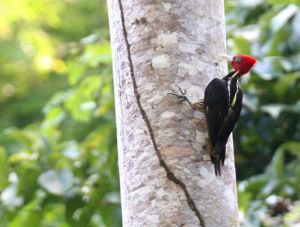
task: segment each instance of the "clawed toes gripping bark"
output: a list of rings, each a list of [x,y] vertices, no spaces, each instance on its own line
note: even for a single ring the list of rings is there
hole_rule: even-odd
[[[187,98],[186,94],[186,90],[182,90],[177,84],[177,86],[179,90],[180,94],[172,93],[168,93],[166,94],[175,96],[183,101],[187,101],[190,106],[193,110],[198,111],[204,113],[204,103],[202,99],[201,99],[198,101],[194,103],[193,103]]]
[[[187,101],[188,103],[191,107],[193,110],[193,105],[189,99],[187,98],[186,94],[186,90],[182,90],[177,84],[177,86],[179,90],[180,94],[172,93],[167,93],[168,95],[172,95],[177,97],[178,98],[183,100],[181,101]]]

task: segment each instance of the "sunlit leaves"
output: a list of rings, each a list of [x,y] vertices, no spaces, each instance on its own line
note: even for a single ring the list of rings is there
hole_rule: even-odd
[[[8,168],[7,157],[6,150],[2,147],[0,147],[0,191],[3,190],[8,183],[9,167]]]
[[[1,192],[0,225],[7,226],[8,221],[13,226],[120,226],[120,216],[118,192],[117,160],[112,90],[111,54],[108,33],[105,1],[87,1],[82,0],[68,1],[23,0],[17,1],[13,0],[9,1],[3,0],[0,4],[1,17],[0,26],[0,47],[2,54],[0,58],[1,67],[0,72],[1,79],[0,86],[2,108],[0,126],[3,130],[0,136],[3,147],[0,148],[0,186]]]
[[[70,90],[67,98],[65,101],[65,105],[67,110],[71,113],[74,118],[75,119],[81,121],[86,121],[91,118],[91,114],[93,114],[97,106],[96,102],[100,94],[99,95],[101,88],[101,77],[96,75],[94,76],[90,76],[83,79],[78,87],[74,90]]]
[[[299,201],[296,205],[291,208],[291,212],[290,212],[284,217],[285,221],[286,222],[288,226],[295,226],[299,223],[300,217],[300,203]]]
[[[23,198],[17,195],[17,185],[14,183],[10,185],[3,190],[1,194],[1,201],[4,206],[8,209],[13,209],[22,205],[23,203]]]
[[[287,4],[287,2],[288,1],[282,0],[269,0],[267,1],[273,4]],[[300,1],[298,0],[289,0],[288,3],[292,3],[291,4],[293,3],[298,5],[299,7],[300,5]]]
[[[297,6],[293,5],[294,4],[290,4],[282,10],[277,15],[272,18],[271,23],[271,28],[273,32],[278,32],[288,21],[293,16],[299,11]]]
[[[41,174],[38,179],[38,183],[40,184],[43,189],[55,195],[59,195],[61,196],[67,193],[75,183],[75,180],[73,175],[72,172],[67,169],[63,169],[59,171],[54,170],[50,170]]]
[[[36,199],[31,202],[23,207],[23,208],[15,218],[11,221],[10,225],[13,226],[24,226],[22,225],[29,226],[34,226],[32,227],[40,226],[40,225],[42,218],[43,218],[41,208],[38,199]]]

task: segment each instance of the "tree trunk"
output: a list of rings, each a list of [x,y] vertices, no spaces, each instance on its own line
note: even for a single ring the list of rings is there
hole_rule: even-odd
[[[173,92],[178,92],[176,85],[186,90],[189,98],[195,101],[203,96],[205,86],[213,77],[223,77],[226,72],[226,64],[218,57],[218,53],[226,53],[225,43],[224,4],[221,0],[205,1],[178,0],[166,1],[150,0],[146,1],[138,0],[108,0],[113,58],[114,83],[117,125],[118,131],[118,146],[122,207],[123,227],[154,226],[238,226],[238,215],[235,174],[232,140],[228,143],[226,160],[223,168],[221,177],[216,177],[209,155],[205,149],[205,143],[207,136],[204,115],[191,110],[188,104],[182,103],[166,93]]]

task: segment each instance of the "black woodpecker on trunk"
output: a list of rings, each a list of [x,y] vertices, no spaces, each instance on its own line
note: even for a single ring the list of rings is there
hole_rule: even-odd
[[[185,93],[180,88],[181,95],[170,93],[187,101],[194,110],[202,112],[205,114],[208,133],[208,149],[211,157],[211,161],[214,165],[215,173],[217,175],[221,175],[221,165],[224,165],[226,150],[226,145],[229,137],[234,128],[235,125],[239,118],[242,105],[243,94],[238,85],[238,80],[244,75],[249,72],[256,62],[256,59],[250,56],[244,55],[231,56],[223,54],[220,55],[230,62],[234,70],[221,79],[215,78],[209,83],[205,89],[204,95],[204,99],[192,104],[185,95]]]

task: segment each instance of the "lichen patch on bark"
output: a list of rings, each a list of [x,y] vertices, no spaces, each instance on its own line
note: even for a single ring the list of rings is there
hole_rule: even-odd
[[[156,45],[160,46],[160,45],[164,48],[168,47],[172,47],[178,43],[178,39],[177,34],[176,32],[163,32],[165,33],[160,33],[156,39],[155,40]]]
[[[162,3],[165,11],[170,11],[172,6],[171,3]]]
[[[178,67],[185,68],[183,69],[187,70],[188,74],[192,75],[196,75],[198,71],[197,70],[193,65],[183,62],[180,62],[178,65]]]
[[[171,67],[170,66],[170,58],[169,56],[165,54],[161,54],[161,55],[154,56],[152,59],[152,67],[158,69],[162,69]]]

